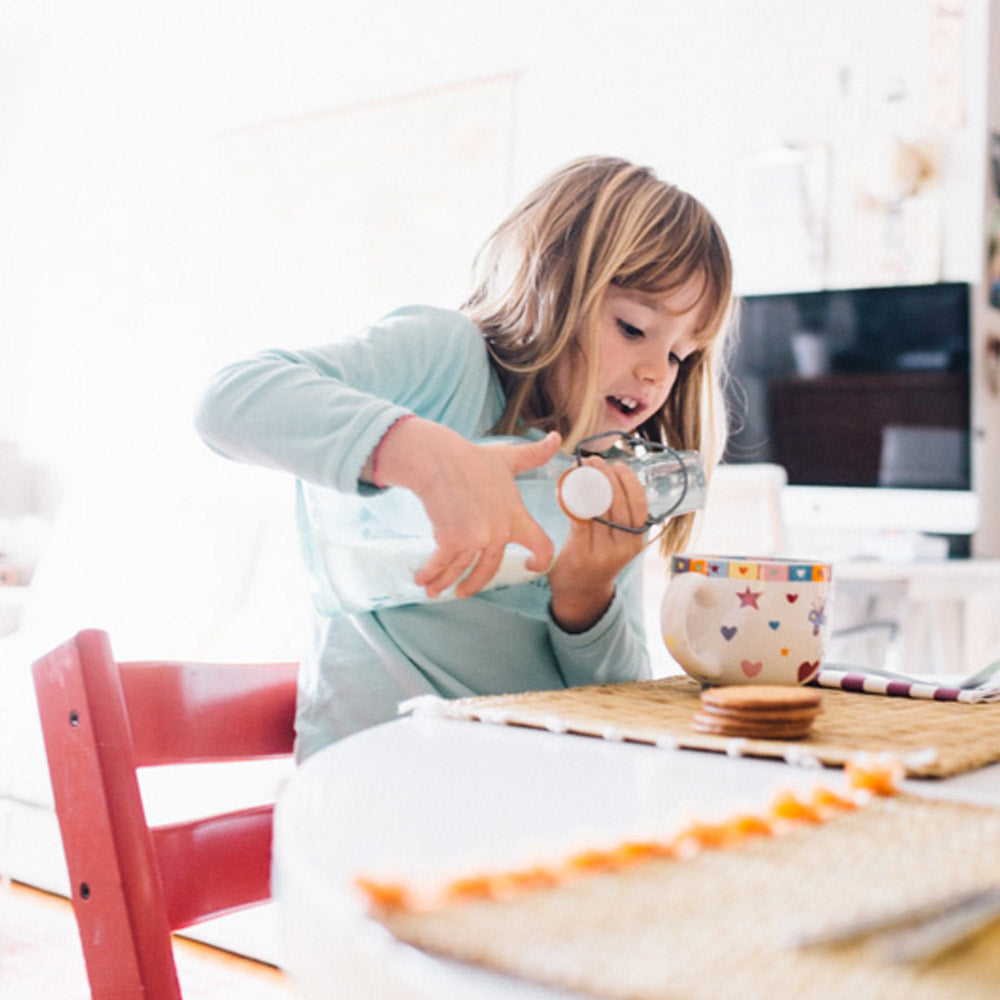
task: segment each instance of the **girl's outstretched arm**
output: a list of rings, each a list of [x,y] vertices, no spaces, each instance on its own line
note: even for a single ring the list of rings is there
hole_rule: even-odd
[[[405,486],[419,497],[434,528],[437,549],[417,573],[415,580],[433,599],[469,572],[456,589],[457,598],[467,597],[484,587],[499,569],[507,543],[518,543],[532,552],[526,567],[543,573],[553,564],[553,543],[525,508],[513,478],[520,472],[545,464],[558,450],[562,439],[554,432],[540,441],[515,445],[475,445],[442,424],[416,417],[396,423],[385,435],[361,472],[363,480],[376,481],[375,457],[377,453],[377,486]]]

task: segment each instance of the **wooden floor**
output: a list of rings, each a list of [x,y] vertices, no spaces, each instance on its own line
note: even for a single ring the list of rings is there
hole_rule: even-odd
[[[65,899],[17,884],[0,885],[0,996],[5,1000],[90,1000],[83,959],[71,906]],[[295,994],[286,978],[277,969],[200,944],[175,938],[175,956],[184,1000],[292,1000]]]

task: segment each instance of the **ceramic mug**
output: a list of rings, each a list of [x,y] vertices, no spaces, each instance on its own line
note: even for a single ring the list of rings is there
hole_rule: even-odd
[[[759,683],[792,685],[808,683],[818,672],[829,632],[830,564],[788,559],[719,557],[683,554],[671,557],[671,577],[661,604],[661,629],[668,651],[687,673],[703,683],[716,685]]]

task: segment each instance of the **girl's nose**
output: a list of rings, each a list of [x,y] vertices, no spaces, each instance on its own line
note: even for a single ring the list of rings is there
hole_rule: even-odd
[[[646,353],[638,359],[634,368],[634,374],[639,381],[650,384],[659,385],[664,383],[668,377],[670,368],[669,357],[664,355],[659,351],[651,351]]]

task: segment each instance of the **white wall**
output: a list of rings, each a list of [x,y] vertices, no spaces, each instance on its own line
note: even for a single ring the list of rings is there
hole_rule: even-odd
[[[739,250],[737,180],[741,157],[775,142],[813,143],[870,136],[873,102],[892,78],[909,80],[911,124],[926,124],[925,80],[934,0],[771,0],[749,4],[736,0],[573,0],[422,2],[372,0],[349,11],[324,0],[95,0],[79,5],[48,0],[5,0],[0,14],[0,434],[69,477],[94,468],[133,473],[139,466],[200,460],[202,449],[190,430],[190,409],[208,371],[232,351],[260,347],[261,330],[248,331],[245,344],[233,344],[233,321],[219,295],[232,141],[237,135],[271,135],[357,107],[373,107],[408,93],[495,77],[514,80],[508,159],[482,215],[494,219],[545,172],[581,152],[610,152],[642,160],[703,198],[728,227]],[[980,189],[966,182],[979,171],[979,133],[965,120],[948,131],[947,220],[942,239],[941,277],[978,278],[980,245],[967,237],[980,223]],[[284,320],[275,342],[311,342],[341,331],[345,319],[297,291],[274,307]],[[466,270],[466,241],[432,236],[414,252],[441,261],[420,298],[449,304]],[[377,265],[343,248],[322,264],[343,283]],[[967,35],[975,43],[987,0],[968,0]],[[394,169],[405,172],[411,150],[398,148]],[[396,289],[389,281],[380,293],[391,303]],[[981,97],[965,93],[973,113]]]

